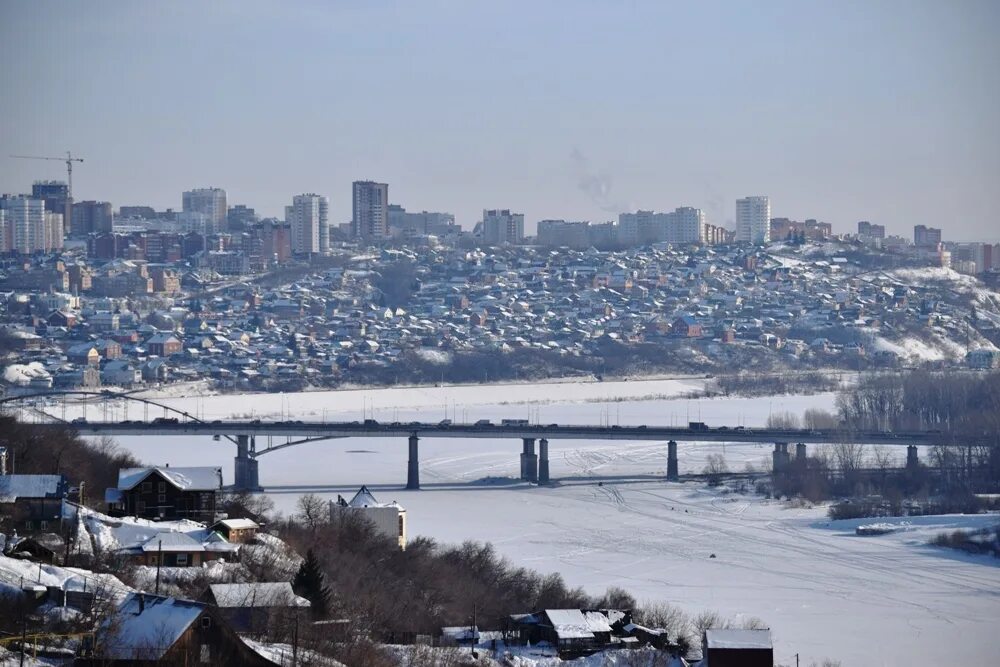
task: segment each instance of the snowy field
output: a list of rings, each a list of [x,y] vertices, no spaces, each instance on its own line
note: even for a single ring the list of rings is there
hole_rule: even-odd
[[[1000,569],[998,561],[925,546],[938,531],[986,525],[998,517],[958,516],[915,518],[900,531],[876,537],[856,537],[854,527],[867,521],[828,522],[823,508],[795,508],[762,498],[709,491],[700,483],[665,483],[666,443],[549,442],[554,487],[538,488],[517,481],[521,441],[424,439],[420,443],[422,491],[405,491],[406,441],[369,438],[311,443],[260,457],[260,480],[281,511],[293,512],[298,495],[311,490],[329,498],[352,493],[365,482],[381,500],[397,500],[408,509],[410,535],[427,535],[442,542],[489,541],[514,562],[547,572],[560,571],[568,582],[598,594],[611,584],[626,587],[640,600],[666,600],[694,613],[711,608],[733,618],[758,616],[772,626],[778,662],[791,665],[797,652],[803,665],[829,657],[848,665],[991,664],[1000,648]],[[690,419],[715,424],[762,426],[772,410],[800,413],[808,407],[833,408],[833,394],[747,399],[672,399],[699,387],[700,380],[664,380],[652,382],[518,385],[503,387],[451,387],[314,394],[170,399],[171,404],[212,419],[248,414],[301,419],[357,419],[366,414],[380,420],[444,419],[527,418],[544,423],[680,424]],[[220,465],[231,482],[233,447],[223,439],[165,438],[121,438],[121,443],[149,464]],[[700,472],[709,453],[723,453],[732,471],[769,459],[771,447],[720,443],[680,443],[680,472]]]

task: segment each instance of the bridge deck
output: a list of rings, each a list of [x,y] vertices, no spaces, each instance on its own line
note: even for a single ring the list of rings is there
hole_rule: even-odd
[[[73,423],[68,425],[83,435],[150,435],[167,436],[190,435],[242,435],[311,438],[388,437],[407,437],[516,439],[525,438],[609,440],[660,440],[762,443],[786,442],[805,443],[829,443],[848,442],[887,445],[922,445],[945,444],[945,436],[936,431],[900,432],[863,432],[844,430],[777,429],[732,427],[700,428],[652,426],[547,425],[537,424],[500,425],[450,424],[416,422],[404,423],[221,421],[210,422],[182,421],[176,423],[162,422],[97,422]],[[65,428],[68,424],[34,424],[37,429],[58,429]]]

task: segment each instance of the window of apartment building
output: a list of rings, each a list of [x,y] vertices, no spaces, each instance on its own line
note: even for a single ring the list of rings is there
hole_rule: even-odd
[[[162,504],[166,502],[166,494],[162,493],[161,493],[159,494],[158,495],[158,502]]]
[[[148,482],[143,482],[141,486],[141,492],[144,493],[150,493],[152,490],[152,483],[147,481]]]
[[[40,523],[40,529],[44,531],[44,530],[48,530],[49,526],[49,522],[45,520],[41,520]]]
[[[177,554],[176,559],[176,566],[186,566],[188,563],[188,554]]]
[[[144,513],[146,509],[146,505],[144,501],[138,501],[136,504],[136,511],[139,515]]]
[[[158,492],[162,494],[163,492],[164,494],[166,490],[166,486],[165,482],[159,482],[158,485]]]

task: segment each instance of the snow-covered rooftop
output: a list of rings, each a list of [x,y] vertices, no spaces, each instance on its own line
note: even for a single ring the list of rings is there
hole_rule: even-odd
[[[246,607],[308,607],[312,604],[305,598],[295,595],[289,582],[268,582],[264,583],[244,583],[210,584],[210,590],[217,606],[221,608]]]
[[[205,550],[203,545],[191,537],[183,533],[171,532],[160,532],[153,536],[142,545],[142,551],[147,552],[163,551],[164,552],[201,552]]]
[[[155,471],[179,489],[187,491],[218,490],[221,486],[221,469],[214,467],[180,467],[176,468],[164,467],[145,467],[141,468],[127,468],[119,470],[118,488],[122,490],[130,490],[145,479],[148,475]]]
[[[595,632],[612,632],[605,616],[598,612],[585,612],[578,609],[564,609],[552,610],[546,609],[545,613],[551,623],[556,633],[560,639],[581,639],[592,638]]]
[[[258,524],[250,519],[244,518],[239,518],[237,519],[226,519],[218,521],[216,525],[222,525],[229,529],[241,530],[257,528]]]
[[[7,503],[15,502],[19,498],[36,498],[59,497],[63,480],[61,475],[18,475],[0,475],[0,502]]]
[[[119,613],[102,628],[101,644],[103,648],[102,657],[107,659],[126,660],[159,660],[176,642],[205,609],[205,605],[201,603],[139,593],[132,593],[119,608]]]
[[[720,629],[710,629],[705,631],[708,649],[772,649],[772,644],[770,630]]]
[[[368,489],[366,486],[362,486],[352,499],[347,503],[347,507],[356,508],[395,507],[395,508],[402,509],[395,501],[388,503],[380,503]]]

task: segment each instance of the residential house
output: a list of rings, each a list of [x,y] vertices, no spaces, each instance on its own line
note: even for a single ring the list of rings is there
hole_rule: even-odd
[[[131,361],[119,360],[106,363],[102,371],[102,384],[107,385],[118,386],[127,388],[141,383],[142,379],[140,371],[132,365]]]
[[[682,316],[675,319],[671,327],[672,333],[676,336],[692,338],[701,337],[702,333],[702,326],[698,323],[696,319],[690,316]]]
[[[184,518],[210,523],[214,521],[216,513],[216,495],[222,484],[222,473],[220,468],[206,467],[148,467],[120,469],[119,474],[117,501],[113,510],[121,514],[153,519],[175,519]]]
[[[598,651],[612,643],[612,635],[611,614],[616,622],[629,620],[627,612],[614,610],[547,609],[530,614],[518,614],[507,617],[505,624],[505,635],[508,641],[525,645],[546,641],[557,649],[561,657],[582,655]]]
[[[252,667],[270,667],[276,665],[253,650],[233,631],[218,610],[204,603],[142,593],[131,593],[99,628],[95,636],[93,657],[77,659],[76,664],[92,667],[164,664],[194,665],[198,664],[237,665]]]
[[[221,534],[231,543],[244,543],[252,541],[256,536],[259,526],[256,522],[246,518],[228,518],[219,521],[214,524],[211,529]]]
[[[61,475],[12,474],[14,475],[0,475],[0,531],[5,532],[16,530],[22,533],[45,532],[58,529],[61,524],[63,498],[67,492],[67,480]]]
[[[359,515],[372,522],[379,533],[396,541],[401,550],[405,550],[407,540],[406,525],[406,510],[394,501],[390,503],[380,503],[366,487],[362,487],[349,502],[339,495],[336,501],[330,501],[330,511],[331,519],[336,519],[341,512],[352,513]]]
[[[773,667],[774,663],[772,642],[770,630],[709,629],[704,632],[702,643],[703,667]]]
[[[171,356],[180,352],[183,346],[181,340],[172,334],[164,333],[158,333],[146,341],[146,349],[148,354],[152,356],[165,357]]]
[[[169,367],[164,358],[155,358],[145,361],[140,367],[140,371],[143,382],[166,382],[169,378]]]
[[[100,354],[96,347],[93,343],[83,343],[70,347],[66,352],[68,361],[73,364],[95,366],[99,365],[100,361]]]
[[[240,547],[227,541],[220,535],[211,531],[201,530],[189,533],[173,532],[160,532],[148,538],[144,542],[123,547],[120,552],[127,555],[138,565],[170,567],[199,567],[212,560],[223,559],[230,561],[238,561]]]
[[[265,583],[231,583],[211,584],[205,594],[203,600],[218,607],[220,614],[235,631],[242,633],[260,634],[276,624],[292,622],[311,606],[310,601],[295,594],[289,582],[269,582]]]

